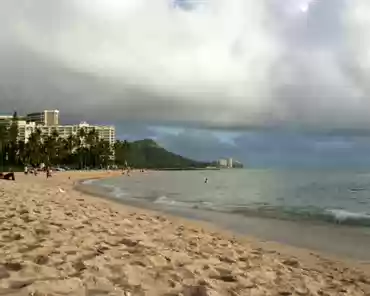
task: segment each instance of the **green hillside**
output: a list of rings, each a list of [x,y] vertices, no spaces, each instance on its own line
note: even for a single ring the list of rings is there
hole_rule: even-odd
[[[154,140],[148,139],[132,142],[118,142],[115,149],[116,155],[116,163],[119,165],[124,165],[126,160],[129,167],[140,168],[173,169],[196,168],[203,168],[207,166],[207,164],[189,159],[168,151],[159,145]]]

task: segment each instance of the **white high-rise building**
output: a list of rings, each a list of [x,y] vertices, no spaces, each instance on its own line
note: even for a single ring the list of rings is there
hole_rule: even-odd
[[[37,126],[38,125],[49,126],[55,126],[59,125],[59,110],[43,110],[45,111],[27,114],[26,118],[27,122],[35,122]]]
[[[233,159],[232,158],[228,158],[227,161],[227,167],[229,168],[233,168]]]
[[[234,168],[234,163],[236,162],[232,159],[234,158],[229,158],[225,159],[219,159],[217,162],[219,167],[224,168]]]
[[[67,138],[72,135],[76,135],[80,129],[84,129],[86,134],[93,130],[96,131],[100,139],[109,142],[110,146],[114,144],[116,140],[115,127],[111,125],[91,125],[85,122],[83,122],[77,125],[69,125],[47,126],[36,126],[40,130],[43,136],[51,135],[55,130],[61,138]]]
[[[218,161],[218,165],[221,167],[227,167],[227,160],[225,159],[219,159]]]
[[[31,135],[35,130],[36,128],[36,124],[34,123],[27,123],[26,121],[22,120],[17,122],[18,124],[18,140],[26,143]]]

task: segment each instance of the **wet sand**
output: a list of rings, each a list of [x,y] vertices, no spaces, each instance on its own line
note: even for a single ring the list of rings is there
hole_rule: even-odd
[[[108,177],[115,173],[99,172],[69,173],[57,173],[47,181],[45,175],[33,176],[16,175],[16,182],[0,180],[0,295],[179,295],[190,296],[225,295],[370,295],[370,274],[368,265],[360,262],[330,258],[305,250],[272,243],[259,242],[251,238],[239,237],[210,225],[123,205],[112,201],[91,196],[74,189],[76,182],[81,179]]]

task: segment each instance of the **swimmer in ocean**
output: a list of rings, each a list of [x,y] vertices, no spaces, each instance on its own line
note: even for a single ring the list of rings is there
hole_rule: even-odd
[[[208,183],[208,178],[205,178],[204,182],[205,184]]]

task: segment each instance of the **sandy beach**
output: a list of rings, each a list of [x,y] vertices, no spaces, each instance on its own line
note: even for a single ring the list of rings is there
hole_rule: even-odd
[[[336,295],[370,295],[370,276],[368,264],[325,257],[311,252],[257,241],[249,238],[239,237],[200,222],[190,221],[145,210],[129,207],[75,190],[76,183],[82,179],[108,177],[117,173],[102,172],[56,173],[49,181],[43,174],[36,177],[18,174],[15,181],[0,181],[0,295],[182,295],[186,296],[247,295]]]

